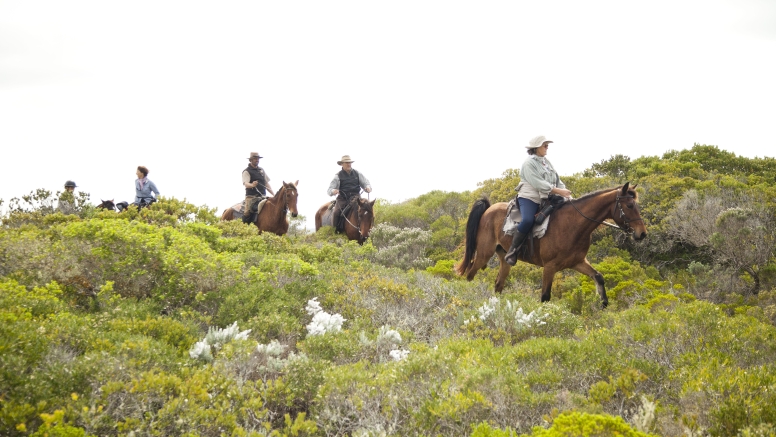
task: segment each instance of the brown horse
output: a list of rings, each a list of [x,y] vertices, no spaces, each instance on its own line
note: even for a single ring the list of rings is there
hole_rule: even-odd
[[[374,222],[374,216],[373,207],[376,200],[369,201],[366,199],[354,196],[351,200],[350,205],[350,210],[345,220],[345,234],[349,240],[356,240],[362,246],[368,237]],[[326,225],[333,225],[332,213],[329,209],[333,203],[328,202],[319,208],[315,215],[315,227],[316,233],[324,224],[324,215],[329,215]]]
[[[264,231],[274,233],[278,235],[283,235],[288,232],[289,224],[287,216],[289,210],[293,217],[297,217],[298,213],[297,206],[298,192],[297,188],[299,180],[294,183],[282,183],[283,185],[279,191],[277,191],[273,197],[267,199],[254,223],[258,228],[260,233]],[[230,207],[225,210],[222,215],[221,220],[226,221],[233,220],[235,211]]]
[[[518,259],[544,268],[542,279],[541,302],[550,301],[552,282],[555,274],[564,269],[571,268],[590,277],[595,282],[604,307],[608,305],[603,276],[592,267],[586,256],[590,246],[592,232],[602,224],[617,228],[631,235],[638,242],[646,237],[647,231],[640,214],[635,190],[627,183],[620,187],[591,193],[568,202],[552,214],[545,236],[540,239],[534,239],[532,252],[521,251]],[[507,203],[497,203],[491,206],[487,199],[481,199],[474,203],[467,222],[465,255],[461,263],[455,267],[456,273],[472,280],[478,271],[485,268],[493,254],[497,253],[500,260],[500,269],[495,285],[495,292],[501,293],[511,266],[505,262],[506,248],[510,248],[512,237],[502,232],[507,210]],[[603,221],[611,218],[618,226]]]

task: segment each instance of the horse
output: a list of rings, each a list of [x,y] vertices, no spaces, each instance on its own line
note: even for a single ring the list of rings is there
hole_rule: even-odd
[[[95,208],[114,211],[121,212],[127,209],[130,204],[126,201],[115,203],[113,199],[109,200],[102,200],[101,198],[101,203]],[[139,204],[132,204],[138,206],[138,210],[143,208],[149,206],[157,200],[153,198],[149,201],[142,200]]]
[[[95,207],[97,208],[106,210],[115,211],[116,209],[116,204],[115,204],[113,199],[109,200],[102,200],[101,198],[101,203]]]
[[[638,242],[647,236],[647,229],[640,215],[635,185],[631,188],[628,181],[623,186],[591,193],[580,198],[568,201],[551,215],[545,235],[540,239],[534,240],[532,250],[520,250],[518,259],[544,268],[542,277],[541,302],[549,302],[554,275],[559,271],[570,268],[588,276],[594,281],[604,309],[608,304],[603,276],[593,268],[587,258],[587,253],[591,244],[593,231],[603,224],[620,230],[630,235]],[[455,272],[471,281],[480,269],[485,269],[490,258],[497,252],[500,262],[500,269],[495,284],[495,292],[501,293],[511,266],[505,262],[506,248],[510,248],[512,236],[504,233],[503,228],[507,211],[507,203],[502,202],[491,205],[489,201],[483,198],[474,203],[468,218],[466,230],[465,253],[461,263],[455,266]],[[603,221],[608,219],[613,220],[617,226]]]
[[[374,215],[373,208],[375,200],[370,201],[360,197],[354,196],[349,203],[349,211],[345,219],[345,234],[349,240],[357,240],[358,244],[362,245],[369,236],[372,227],[374,223]],[[333,225],[334,221],[332,216],[332,210],[328,209],[333,206],[332,202],[327,202],[318,209],[315,215],[315,228],[316,232],[323,226],[326,218],[327,225]],[[328,214],[328,218],[324,216]]]
[[[252,223],[258,227],[260,233],[265,231],[274,233],[278,235],[283,235],[287,233],[289,226],[289,222],[287,216],[289,210],[293,218],[298,216],[297,204],[298,194],[297,186],[299,181],[298,180],[294,183],[288,183],[282,182],[282,187],[277,191],[273,197],[268,198],[257,217]],[[225,210],[222,215],[221,220],[226,221],[233,220],[235,211],[230,207]]]

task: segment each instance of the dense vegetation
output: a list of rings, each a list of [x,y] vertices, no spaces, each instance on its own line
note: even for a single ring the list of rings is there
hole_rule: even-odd
[[[95,210],[82,196],[65,215],[56,208],[56,196],[42,189],[10,202],[0,228],[0,436],[160,435],[393,436],[450,435],[475,436],[776,436],[776,236],[776,159],[745,159],[708,145],[687,150],[636,159],[618,155],[564,180],[576,194],[635,182],[650,236],[639,245],[608,228],[596,231],[589,258],[605,278],[611,305],[603,311],[591,280],[568,270],[556,277],[551,304],[539,304],[540,269],[521,263],[513,268],[504,295],[493,296],[494,269],[487,269],[470,283],[453,276],[452,265],[459,260],[469,206],[482,195],[494,202],[512,199],[520,175],[513,169],[465,193],[432,192],[400,204],[378,203],[372,240],[360,247],[325,228],[316,235],[300,231],[298,221],[288,236],[261,235],[240,221],[219,223],[213,210],[166,198],[144,210],[116,213]]]

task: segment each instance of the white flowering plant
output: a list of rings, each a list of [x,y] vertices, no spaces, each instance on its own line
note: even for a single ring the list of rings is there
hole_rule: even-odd
[[[305,309],[308,314],[313,316],[312,320],[306,327],[309,335],[322,335],[331,332],[338,332],[342,330],[342,325],[346,320],[339,313],[331,314],[323,310],[316,297],[308,301]]]
[[[497,341],[504,341],[504,335],[515,338],[517,336],[524,337],[537,328],[547,324],[547,320],[550,315],[544,306],[528,312],[524,311],[518,303],[508,300],[500,300],[496,297],[492,297],[477,309],[477,314],[464,321],[464,328],[476,334],[488,336]]]
[[[359,335],[359,339],[362,347],[372,351],[374,358],[377,362],[382,362],[388,359],[398,361],[404,358],[409,354],[409,350],[401,350],[399,347],[402,341],[401,333],[385,325],[379,328],[376,338],[372,341],[363,331]]]
[[[208,362],[212,362],[214,358],[213,355],[213,350],[217,351],[222,348],[224,344],[234,340],[246,340],[251,330],[240,331],[236,321],[233,324],[225,328],[210,327],[205,338],[192,346],[189,353],[192,358]]]

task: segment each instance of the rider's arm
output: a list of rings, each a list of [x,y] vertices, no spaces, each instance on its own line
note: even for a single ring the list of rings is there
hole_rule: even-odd
[[[370,183],[368,179],[361,173],[359,171],[358,175],[359,179],[359,185],[360,185],[362,189],[368,193],[371,192],[372,188]]]
[[[340,183],[338,175],[335,175],[334,179],[331,182],[326,193],[330,196],[332,196],[338,194],[339,184]]]
[[[242,181],[245,188],[254,188],[255,184],[250,183],[250,175],[247,171],[243,171],[242,174]]]
[[[521,168],[520,175],[521,180],[525,182],[538,191],[541,197],[542,198],[546,198],[551,191],[553,186],[550,182],[545,180],[542,176],[545,172],[545,171],[541,163],[532,157],[528,157]]]
[[[274,196],[275,194],[274,190],[271,187],[270,183],[270,179],[266,171],[264,171],[265,183],[265,187],[267,192]]]

